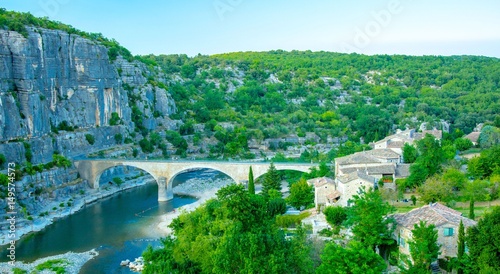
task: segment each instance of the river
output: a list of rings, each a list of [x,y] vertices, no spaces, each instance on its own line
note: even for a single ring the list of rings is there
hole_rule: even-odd
[[[189,197],[174,196],[174,200],[158,203],[157,198],[157,187],[155,182],[124,191],[85,207],[80,211],[72,215],[57,221],[39,232],[27,235],[19,240],[16,245],[16,260],[28,262],[40,258],[63,253],[70,251],[81,252],[95,248],[101,254],[85,264],[80,273],[131,273],[127,268],[119,266],[120,261],[127,259],[132,260],[139,256],[148,245],[158,246],[161,232],[157,230],[155,225],[159,216],[179,207],[196,201],[196,199]],[[219,172],[214,171],[200,170],[178,175],[175,179],[174,186],[189,179],[195,178],[202,179],[220,176]],[[1,256],[5,257],[4,251]]]

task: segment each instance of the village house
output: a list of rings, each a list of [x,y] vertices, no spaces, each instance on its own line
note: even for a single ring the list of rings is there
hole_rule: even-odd
[[[412,230],[414,229],[414,225],[422,221],[426,222],[427,225],[434,224],[438,232],[438,236],[437,243],[441,246],[439,258],[451,258],[457,256],[458,240],[458,229],[461,220],[465,228],[476,225],[475,221],[462,216],[462,213],[445,206],[439,203],[433,203],[412,210],[406,213],[395,214],[393,216],[396,221],[397,225],[393,235],[399,246],[399,251],[404,254],[410,255],[408,242],[412,239]]]
[[[355,171],[361,171],[370,176],[380,179],[384,177],[388,177],[395,178],[396,170],[397,165],[402,163],[401,160],[401,155],[390,149],[376,149],[367,151],[359,152],[346,156],[335,159],[335,174],[338,176],[349,174]]]
[[[347,174],[343,174],[335,178],[335,182],[340,196],[336,205],[341,206],[350,206],[353,196],[359,194],[361,189],[370,190],[368,189],[374,188],[378,180],[378,179],[363,172],[359,171],[354,171]]]
[[[405,143],[413,144],[415,137],[416,133],[414,129],[409,129],[404,131],[399,130],[393,135],[388,136],[383,139],[373,143],[370,145],[375,149],[390,149],[402,156],[402,150]]]
[[[337,188],[333,179],[326,177],[321,177],[317,178],[311,179],[307,181],[308,184],[314,186],[314,193],[315,191],[314,201],[316,208],[321,209],[327,206],[334,205],[338,201],[340,197],[340,193]]]
[[[463,137],[464,138],[470,140],[475,147],[476,145],[477,147],[478,143],[480,132],[476,132],[474,131]]]

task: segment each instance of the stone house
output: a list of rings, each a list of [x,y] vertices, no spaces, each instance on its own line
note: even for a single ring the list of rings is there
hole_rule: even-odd
[[[365,173],[361,171],[354,171],[347,174],[343,174],[335,178],[335,182],[337,187],[338,192],[340,196],[335,204],[339,206],[350,206],[351,201],[354,195],[360,194],[360,189],[364,188],[366,191],[372,188],[377,184],[378,179]]]
[[[318,178],[311,179],[307,181],[308,184],[314,186],[314,193],[315,191],[314,201],[316,208],[323,208],[327,206],[333,205],[337,202],[340,197],[340,192],[338,191],[334,180],[330,178],[326,177],[320,177]]]
[[[404,131],[399,130],[393,135],[388,136],[385,138],[376,142],[371,145],[375,150],[380,149],[390,149],[402,156],[402,150],[405,143],[413,144],[416,133],[414,129],[409,129]]]
[[[419,223],[420,221],[424,221],[428,224],[434,224],[438,232],[438,238],[437,242],[441,246],[439,258],[451,258],[457,256],[458,240],[458,229],[461,220],[465,228],[476,225],[475,221],[462,216],[462,213],[438,203],[433,203],[412,210],[406,213],[393,214],[396,221],[397,225],[392,237],[397,241],[399,247],[399,251],[404,254],[410,255],[408,242],[412,239],[412,230],[414,229],[414,225]]]
[[[335,173],[337,177],[357,171],[361,171],[370,176],[380,179],[384,177],[390,177],[394,180],[396,173],[396,168],[401,162],[401,155],[388,148],[383,149],[376,149],[367,151],[359,152],[346,156],[335,159]]]
[[[480,132],[474,132],[476,131],[472,132],[462,138],[469,139],[475,147],[476,146],[478,145],[479,135],[480,137]]]

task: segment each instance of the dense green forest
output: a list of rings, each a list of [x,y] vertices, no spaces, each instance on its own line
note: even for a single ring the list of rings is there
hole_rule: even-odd
[[[419,127],[424,121],[427,128],[443,128],[443,122],[449,124],[450,132],[457,130],[462,134],[470,133],[477,124],[494,120],[500,110],[500,61],[495,58],[468,56],[422,56],[377,55],[373,56],[324,52],[297,51],[287,52],[278,50],[269,52],[245,52],[208,56],[198,56],[191,58],[181,55],[142,56],[138,58],[151,66],[159,66],[173,78],[167,82],[169,90],[181,110],[175,117],[191,123],[204,123],[212,130],[217,122],[229,122],[235,125],[235,134],[244,133],[247,138],[260,141],[270,138],[280,138],[292,135],[304,137],[308,131],[315,133],[323,144],[330,137],[346,137],[353,142],[359,144],[361,136],[365,143],[381,139],[393,132],[394,128]],[[339,155],[338,150],[330,155]],[[228,144],[221,140],[222,145]]]

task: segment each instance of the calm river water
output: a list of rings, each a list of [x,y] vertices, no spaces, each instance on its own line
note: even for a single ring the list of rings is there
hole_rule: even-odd
[[[155,230],[155,224],[158,220],[158,216],[184,205],[194,202],[195,198],[175,196],[172,201],[158,203],[157,198],[157,185],[152,183],[125,191],[91,205],[72,215],[57,221],[40,232],[26,236],[17,242],[16,253],[16,259],[22,261],[32,261],[40,258],[63,253],[70,251],[81,252],[96,248],[100,255],[87,263],[80,273],[131,273],[127,268],[119,266],[120,261],[127,259],[132,260],[141,255],[144,249],[150,244],[154,246],[160,245],[158,239],[161,235]],[[174,185],[192,178],[200,179],[220,176],[219,172],[203,170],[181,174],[175,178]]]

